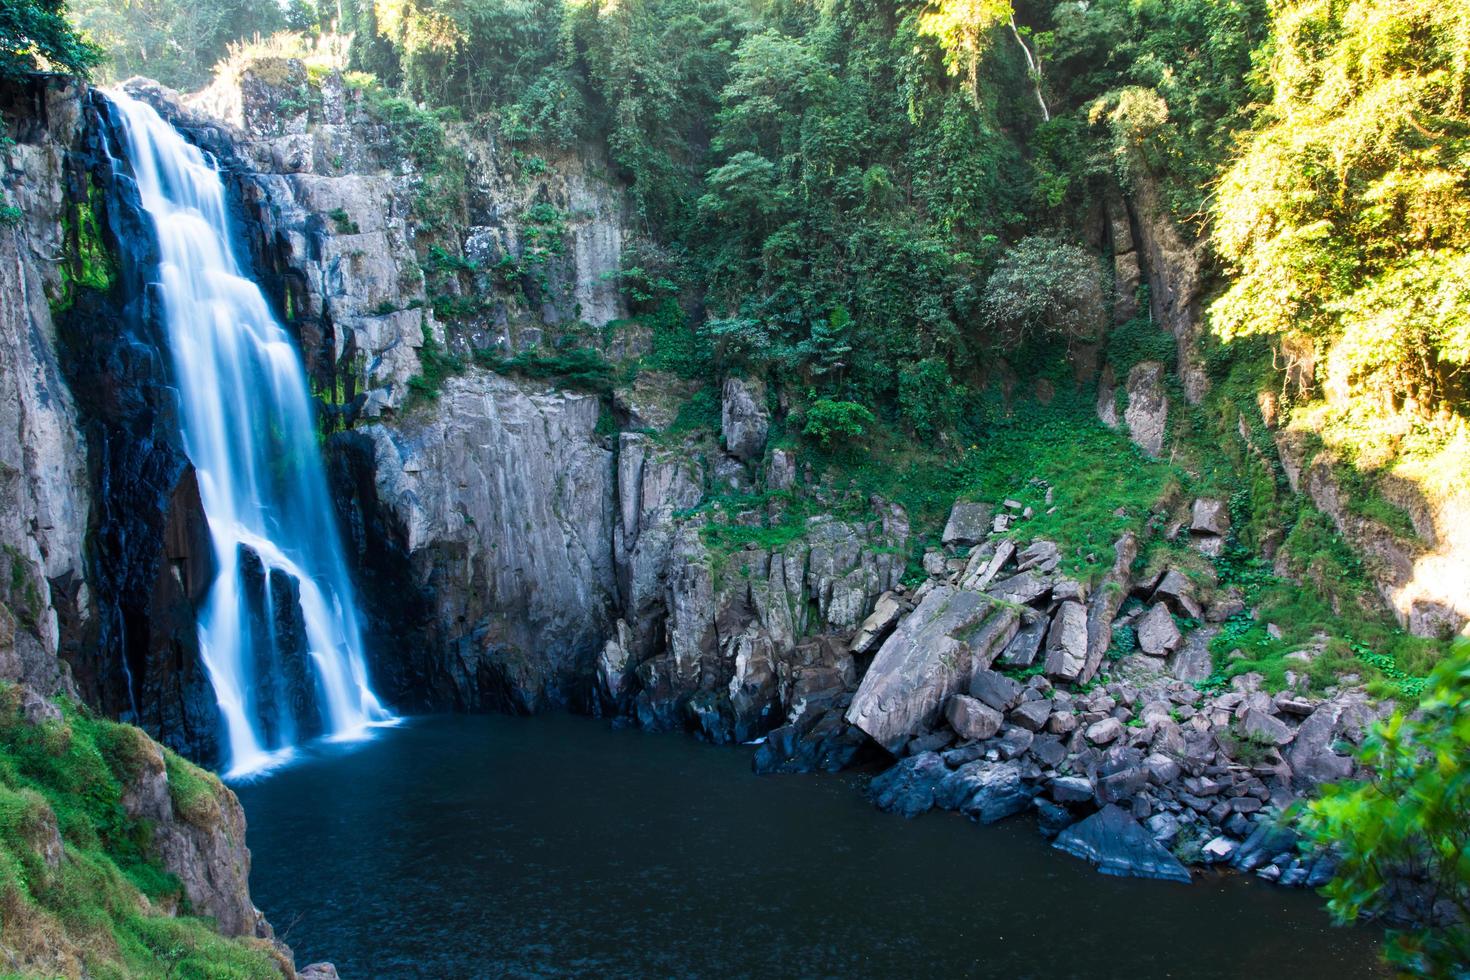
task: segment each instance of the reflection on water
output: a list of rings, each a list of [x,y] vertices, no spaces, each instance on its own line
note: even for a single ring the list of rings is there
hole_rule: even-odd
[[[1377,974],[1373,932],[1332,928],[1314,895],[1230,877],[1201,879],[1191,886],[1108,878],[1049,848],[1025,818],[983,829],[954,814],[933,813],[912,822],[878,812],[863,799],[858,776],[754,776],[747,750],[713,748],[683,737],[610,730],[604,722],[561,715],[529,719],[498,716],[418,718],[364,746],[323,747],[266,780],[237,787],[249,817],[255,899],[304,963],[330,958],[347,980],[370,977],[627,976],[710,977],[750,976],[1225,977],[1350,978]]]

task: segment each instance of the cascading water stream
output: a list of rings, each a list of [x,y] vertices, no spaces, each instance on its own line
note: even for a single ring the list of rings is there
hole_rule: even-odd
[[[361,646],[355,601],[327,491],[303,365],[283,327],[274,318],[259,287],[245,275],[231,248],[221,176],[201,151],[184,140],[152,107],[119,91],[108,95],[123,121],[122,134],[144,207],[157,231],[162,305],[182,404],[184,444],[196,472],[218,572],[199,616],[200,651],[223,717],[229,752],[229,776],[264,770],[290,754],[296,734],[288,706],[264,704],[258,694],[283,689],[279,659],[288,654],[276,643],[271,581],[281,575],[295,587],[320,725],[334,739],[362,737],[370,726],[395,721],[371,690]],[[257,636],[245,588],[245,562],[251,553],[263,565],[266,636]],[[286,720],[267,727],[266,716]]]

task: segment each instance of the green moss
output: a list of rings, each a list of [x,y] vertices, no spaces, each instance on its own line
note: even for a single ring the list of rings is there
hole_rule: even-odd
[[[54,314],[71,308],[80,289],[106,293],[117,280],[117,265],[103,238],[98,216],[102,205],[101,191],[92,185],[86,199],[71,204],[63,213],[64,253],[60,264],[61,284],[51,303]]]

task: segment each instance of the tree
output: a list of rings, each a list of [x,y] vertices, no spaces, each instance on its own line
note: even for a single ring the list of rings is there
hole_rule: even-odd
[[[1041,87],[1041,64],[1036,52],[1026,40],[1017,24],[1011,0],[940,0],[937,4],[921,15],[919,21],[920,33],[936,39],[945,52],[946,63],[952,74],[964,77],[973,101],[979,103],[979,66],[983,56],[985,37],[996,27],[1006,25],[1021,49],[1044,120],[1050,120],[1051,115]]]
[[[980,299],[982,315],[997,339],[1010,347],[1041,339],[1086,340],[1096,339],[1106,322],[1097,258],[1079,246],[1042,236],[1032,236],[1022,240],[1003,256],[986,284]]]
[[[71,0],[74,22],[105,51],[108,75],[119,79],[142,74],[175,88],[191,91],[209,83],[215,65],[225,57],[230,43],[258,35],[267,36],[285,28],[285,14],[274,0],[262,3],[255,0]]]
[[[1264,118],[1220,183],[1213,210],[1214,244],[1233,272],[1233,284],[1211,310],[1214,329],[1226,339],[1249,334],[1286,335],[1297,348],[1316,346],[1320,381],[1332,393],[1364,392],[1381,405],[1410,400],[1428,417],[1449,400],[1470,363],[1470,118],[1470,8],[1464,3],[1405,3],[1394,0],[1324,3],[1295,1],[1277,4],[1273,12],[1274,56],[1269,66],[1274,95]]]
[[[1393,965],[1411,974],[1429,977],[1463,976],[1470,967],[1470,655],[1470,646],[1462,641],[1459,651],[1443,661],[1428,680],[1427,695],[1413,714],[1401,710],[1367,737],[1359,758],[1371,775],[1366,782],[1331,786],[1307,808],[1301,825],[1318,847],[1336,850],[1341,860],[1335,879],[1324,889],[1332,913],[1347,922],[1363,916],[1390,916],[1400,927],[1390,932],[1387,954]]]
[[[79,36],[67,21],[65,0],[7,0],[0,8],[0,78],[18,78],[39,70],[61,71],[86,77],[101,55],[94,46]]]

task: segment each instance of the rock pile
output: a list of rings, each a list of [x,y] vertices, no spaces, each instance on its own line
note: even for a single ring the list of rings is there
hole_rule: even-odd
[[[1320,701],[1291,692],[1267,694],[1258,673],[1235,677],[1226,689],[1206,694],[1194,685],[1212,672],[1207,643],[1218,628],[1206,625],[1184,634],[1178,622],[1218,621],[1239,611],[1232,596],[1202,606],[1187,576],[1171,568],[1139,582],[1129,573],[1137,548],[1130,534],[1116,542],[1114,565],[1091,591],[1062,571],[1058,546],[1040,539],[1023,545],[999,534],[993,528],[964,558],[930,555],[930,579],[910,596],[884,595],[852,641],[852,649],[870,649],[882,641],[847,710],[846,720],[902,760],[871,783],[876,805],[911,817],[933,808],[955,810],[985,823],[1030,810],[1059,848],[1096,863],[1103,872],[1188,881],[1184,862],[1233,865],[1288,884],[1316,883],[1331,873],[1327,859],[1302,856],[1276,827],[1276,815],[1299,794],[1322,782],[1352,775],[1351,748],[1379,713],[1359,691]],[[977,524],[975,505],[957,505],[945,536],[958,545]],[[1133,627],[1139,650],[1110,661],[1114,625]],[[1210,536],[1220,529],[1219,516],[1203,501],[1194,507],[1196,535]],[[1139,606],[1119,617],[1122,602],[1131,597]]]

